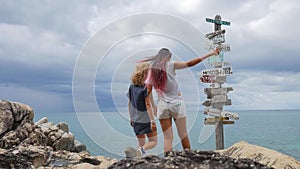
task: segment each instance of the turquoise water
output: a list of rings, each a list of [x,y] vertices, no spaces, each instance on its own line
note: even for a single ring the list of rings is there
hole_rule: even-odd
[[[251,111],[233,111],[239,113],[240,119],[236,121],[234,125],[224,125],[225,148],[230,146],[235,143],[243,140],[247,142],[272,149],[291,156],[300,161],[300,126],[299,122],[300,118],[300,110],[255,110]],[[77,116],[76,113],[58,113],[46,114],[36,113],[34,120],[36,121],[43,117],[48,117],[49,121],[53,121],[55,124],[63,121],[68,123],[71,132],[75,135],[76,139],[85,144],[92,155],[102,155],[120,159],[123,155],[123,151],[126,146],[136,146],[136,141],[132,130],[129,125],[127,113],[120,113],[106,112],[104,113],[82,113],[83,115]],[[189,135],[192,146],[193,149],[208,150],[215,150],[215,138],[213,126],[203,126],[203,120],[206,116],[201,113],[194,113],[188,113],[188,125]],[[158,124],[159,141],[158,146],[150,153],[155,154],[161,153],[163,144],[160,126]],[[174,141],[175,149],[181,149],[176,132],[176,128],[174,128]]]

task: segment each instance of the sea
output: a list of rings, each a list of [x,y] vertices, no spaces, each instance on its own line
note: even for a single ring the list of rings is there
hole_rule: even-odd
[[[295,158],[300,162],[300,110],[237,110],[232,112],[239,114],[239,120],[233,120],[234,124],[224,125],[224,148],[229,147],[235,143],[242,141],[272,149]],[[93,155],[100,155],[120,159],[124,157],[124,149],[129,146],[133,147],[137,147],[137,141],[132,129],[129,124],[128,113],[112,112],[84,112],[80,113],[71,112],[67,113],[35,113],[34,121],[37,121],[43,117],[47,117],[49,121],[54,123],[65,122],[69,123],[69,131],[75,135],[75,139],[86,145],[89,152]],[[204,119],[209,117],[201,112],[187,112],[187,127],[192,149],[203,150],[216,150],[215,139],[214,125],[204,125]],[[163,146],[163,137],[159,122],[157,123],[158,133],[158,145],[147,153],[162,156]],[[181,150],[180,140],[178,137],[175,125],[173,125],[174,140],[173,145],[175,150]]]

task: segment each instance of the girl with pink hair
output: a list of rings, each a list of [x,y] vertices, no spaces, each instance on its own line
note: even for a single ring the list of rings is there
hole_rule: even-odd
[[[181,94],[177,80],[175,74],[175,70],[182,69],[194,66],[211,56],[219,54],[219,49],[200,57],[191,60],[186,62],[170,61],[172,54],[169,49],[163,48],[155,55],[142,61],[145,62],[150,61],[151,63],[150,70],[144,83],[154,87],[156,91],[158,96],[157,111],[157,116],[160,122],[164,137],[164,152],[166,153],[172,150],[173,133],[172,128],[172,119],[174,119],[176,126],[178,135],[179,135],[183,149],[191,149],[190,143],[187,131],[186,124],[186,111],[184,101]]]

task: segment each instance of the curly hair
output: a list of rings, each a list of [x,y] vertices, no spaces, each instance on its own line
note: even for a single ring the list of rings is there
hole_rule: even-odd
[[[139,86],[143,85],[146,78],[149,67],[150,64],[146,62],[142,62],[137,64],[135,72],[134,71],[131,77],[131,80],[134,85],[139,85]]]

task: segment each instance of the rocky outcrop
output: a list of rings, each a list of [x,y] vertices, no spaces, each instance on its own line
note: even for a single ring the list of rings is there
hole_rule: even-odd
[[[83,151],[79,153],[71,152],[65,150],[53,151],[52,147],[46,146],[40,146],[27,145],[23,146],[17,146],[16,148],[8,150],[3,150],[0,154],[0,168],[38,168],[43,169],[62,168],[79,168],[83,166],[88,169],[90,168],[97,169],[101,169],[106,168],[110,165],[117,161],[116,159],[112,159],[101,156],[91,156],[87,151]]]
[[[9,102],[1,99],[0,104],[0,131],[1,135],[0,140],[0,148],[8,149],[21,144],[26,144],[40,146],[49,146],[53,148],[53,150],[62,150],[73,151],[78,152],[86,150],[86,146],[77,141],[74,136],[69,130],[68,124],[64,122],[61,122],[56,125],[51,122],[48,122],[48,119],[45,117],[33,124],[34,113],[33,109],[25,104],[13,102]]]
[[[249,169],[269,169],[270,167],[259,163],[249,159],[236,159],[226,156],[222,156],[218,153],[210,151],[187,150],[185,151],[172,151],[165,156],[167,157],[164,158],[156,156],[148,156],[138,159],[124,159],[117,162],[110,166],[109,169],[115,169],[136,168],[140,168],[163,169],[175,169],[173,168],[182,169],[193,169],[198,168],[205,169],[209,169],[213,168],[218,169]]]
[[[237,143],[226,149],[218,151],[221,154],[226,156],[230,156],[230,157],[239,159],[240,158],[247,158],[274,168],[277,169],[300,169],[300,162],[295,159],[291,157],[273,150],[263,147],[255,145],[250,144],[244,141],[242,141]]]
[[[38,126],[33,123],[34,113],[33,109],[25,104],[5,101],[6,100],[0,100],[0,134],[1,132],[0,139],[0,148],[8,149],[23,143],[35,145],[46,145],[47,141],[47,137]]]
[[[61,122],[55,125],[53,122],[49,122],[46,116],[35,123],[33,122],[34,112],[30,106],[20,103],[6,101],[4,100],[0,100],[0,168],[78,168],[82,167],[87,168],[105,168],[118,160],[97,156],[91,156],[87,150],[85,145],[76,140],[74,135],[69,131],[69,127],[67,123]]]

